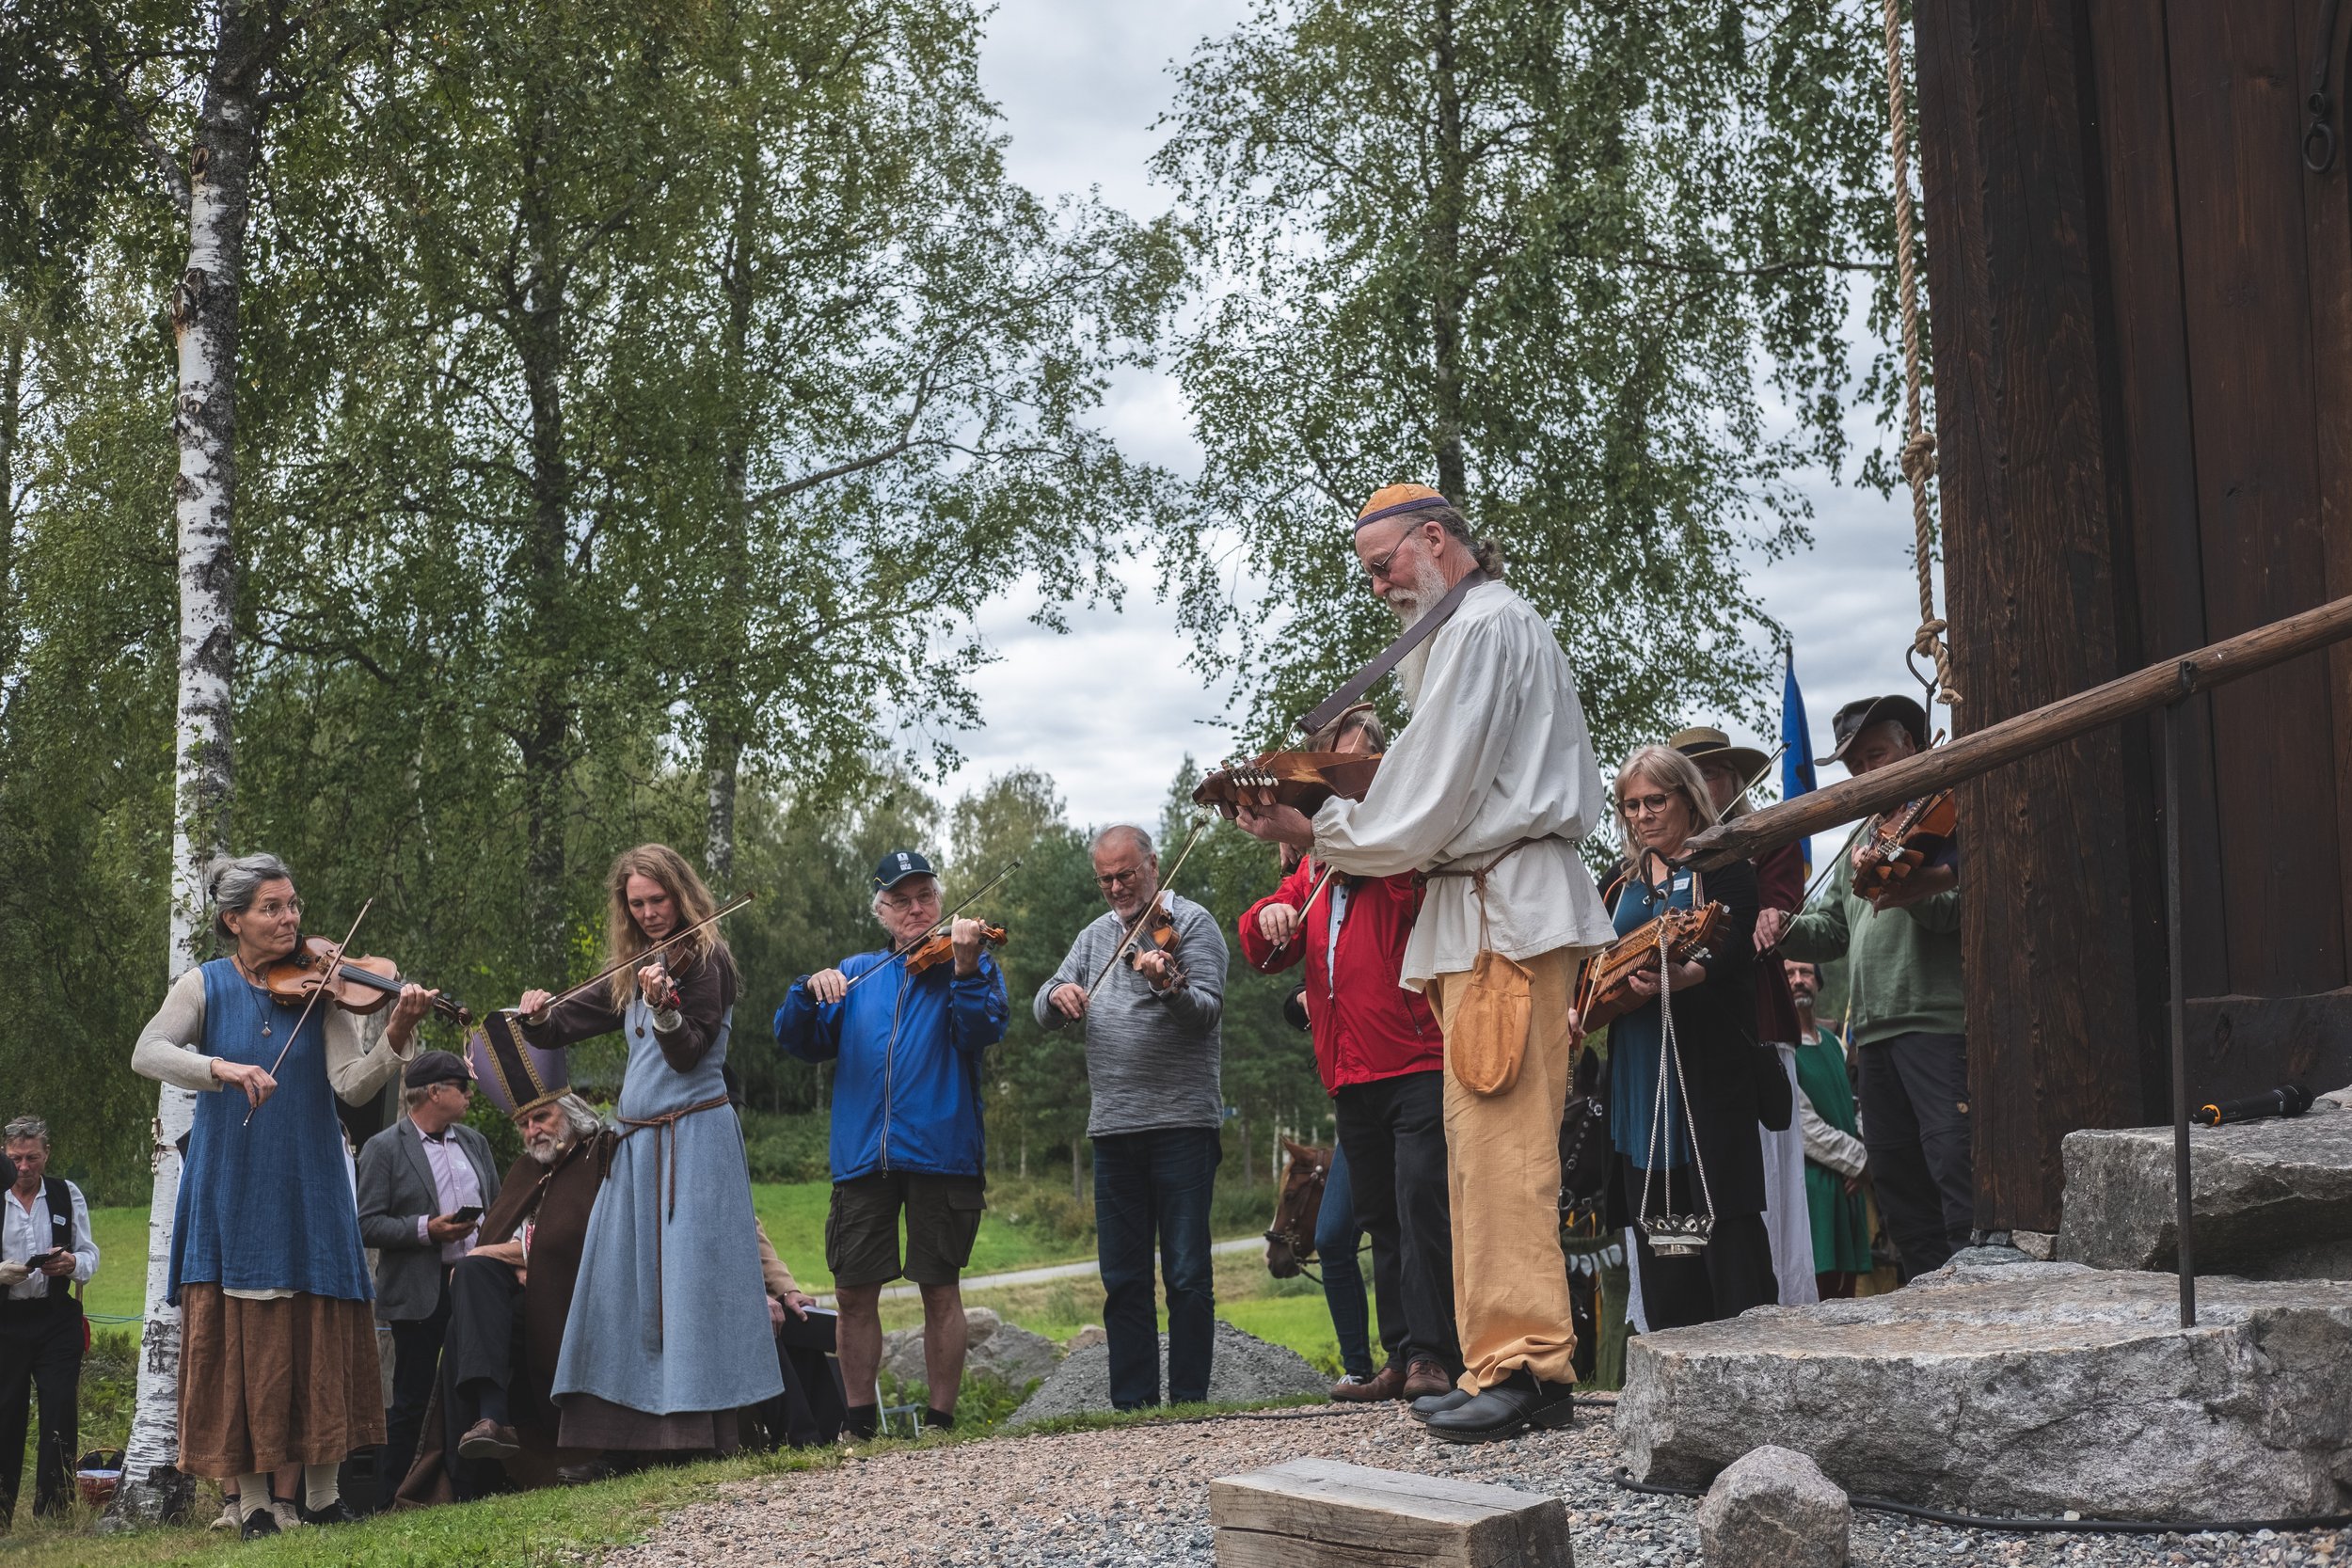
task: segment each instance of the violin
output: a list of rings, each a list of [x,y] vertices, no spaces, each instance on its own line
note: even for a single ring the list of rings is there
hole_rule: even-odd
[[[1636,1010],[1649,999],[1632,990],[1631,978],[1635,974],[1657,969],[1661,934],[1672,962],[1688,962],[1706,953],[1721,930],[1728,911],[1720,901],[1710,901],[1694,910],[1667,909],[1617,940],[1586,963],[1579,987],[1576,1010],[1581,1031],[1594,1032]]]
[[[1229,820],[1236,816],[1240,806],[1290,805],[1310,816],[1332,797],[1361,801],[1375,776],[1382,756],[1351,752],[1271,752],[1245,761],[1230,761],[1202,779],[1192,794],[1196,803],[1216,806]]]
[[[1881,820],[1868,842],[1856,852],[1859,863],[1851,882],[1855,893],[1877,908],[1916,871],[1946,854],[1955,840],[1957,829],[1956,792],[1948,789],[1908,802]]]
[[[942,931],[926,938],[905,953],[905,969],[908,975],[918,974],[953,958],[952,935],[947,931]],[[981,923],[981,938],[985,945],[1000,947],[1008,941],[1008,930],[1001,925]]]
[[[397,997],[405,983],[393,959],[372,956],[336,958],[336,944],[322,936],[302,938],[293,954],[267,966],[261,976],[263,987],[280,1006],[307,1006],[315,994],[355,1014],[373,1014]],[[437,996],[432,1004],[436,1011],[467,1029],[474,1022],[469,1010],[447,996]]]
[[[1168,955],[1173,986],[1183,986],[1189,979],[1183,967],[1173,960],[1181,946],[1181,937],[1172,916],[1166,905],[1155,895],[1123,950],[1133,969],[1140,973],[1145,951],[1157,951]]]

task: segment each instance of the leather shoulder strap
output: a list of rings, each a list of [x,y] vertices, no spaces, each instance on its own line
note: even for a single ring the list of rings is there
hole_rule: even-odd
[[[1475,568],[1456,582],[1430,611],[1422,616],[1349,680],[1310,712],[1296,721],[1297,729],[1308,736],[1317,733],[1363,697],[1364,693],[1391,671],[1404,657],[1444,625],[1470,589],[1489,579],[1482,570]]]

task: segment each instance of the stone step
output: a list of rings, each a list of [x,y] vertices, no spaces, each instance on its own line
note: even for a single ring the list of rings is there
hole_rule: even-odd
[[[2168,1275],[2031,1262],[1941,1271],[1890,1294],[1802,1307],[1756,1309],[1730,1321],[1633,1338],[1615,1419],[1626,1462],[1637,1479],[1703,1482],[1750,1449],[1772,1443],[1804,1453],[1850,1493],[1976,1513],[2200,1520],[2313,1515],[2340,1511],[2352,1499],[2352,1283],[2201,1278],[2199,1327],[2180,1329],[2175,1281]]]
[[[2197,1272],[2274,1278],[2311,1277],[2352,1278],[2352,1112],[2324,1107],[2299,1117],[2190,1130],[2193,1252]],[[2079,1130],[2062,1141],[2065,1186],[2058,1258],[2100,1268],[2169,1270],[2177,1267],[2173,1129]]]

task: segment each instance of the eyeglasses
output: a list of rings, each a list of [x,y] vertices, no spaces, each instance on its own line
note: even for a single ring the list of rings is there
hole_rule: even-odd
[[[262,903],[252,907],[249,912],[262,919],[275,919],[290,912],[299,918],[305,908],[299,897],[282,902],[274,901]]]
[[[1669,804],[1677,798],[1671,793],[1659,793],[1645,796],[1627,798],[1620,801],[1620,809],[1628,817],[1645,815],[1661,815]]]
[[[1395,556],[1414,535],[1415,531],[1408,528],[1394,546],[1387,552],[1363,563],[1367,576],[1375,580],[1389,580],[1391,565]]]
[[[1133,881],[1142,874],[1143,867],[1138,866],[1105,875],[1098,875],[1095,879],[1099,887],[1106,891]]]

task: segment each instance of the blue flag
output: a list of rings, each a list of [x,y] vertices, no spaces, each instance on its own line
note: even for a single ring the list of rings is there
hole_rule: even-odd
[[[1788,800],[1817,788],[1807,721],[1803,697],[1793,667],[1793,647],[1785,650],[1786,661],[1780,736],[1786,748],[1782,757],[1782,800]],[[1812,874],[1809,839],[1803,846],[1807,879]]]

